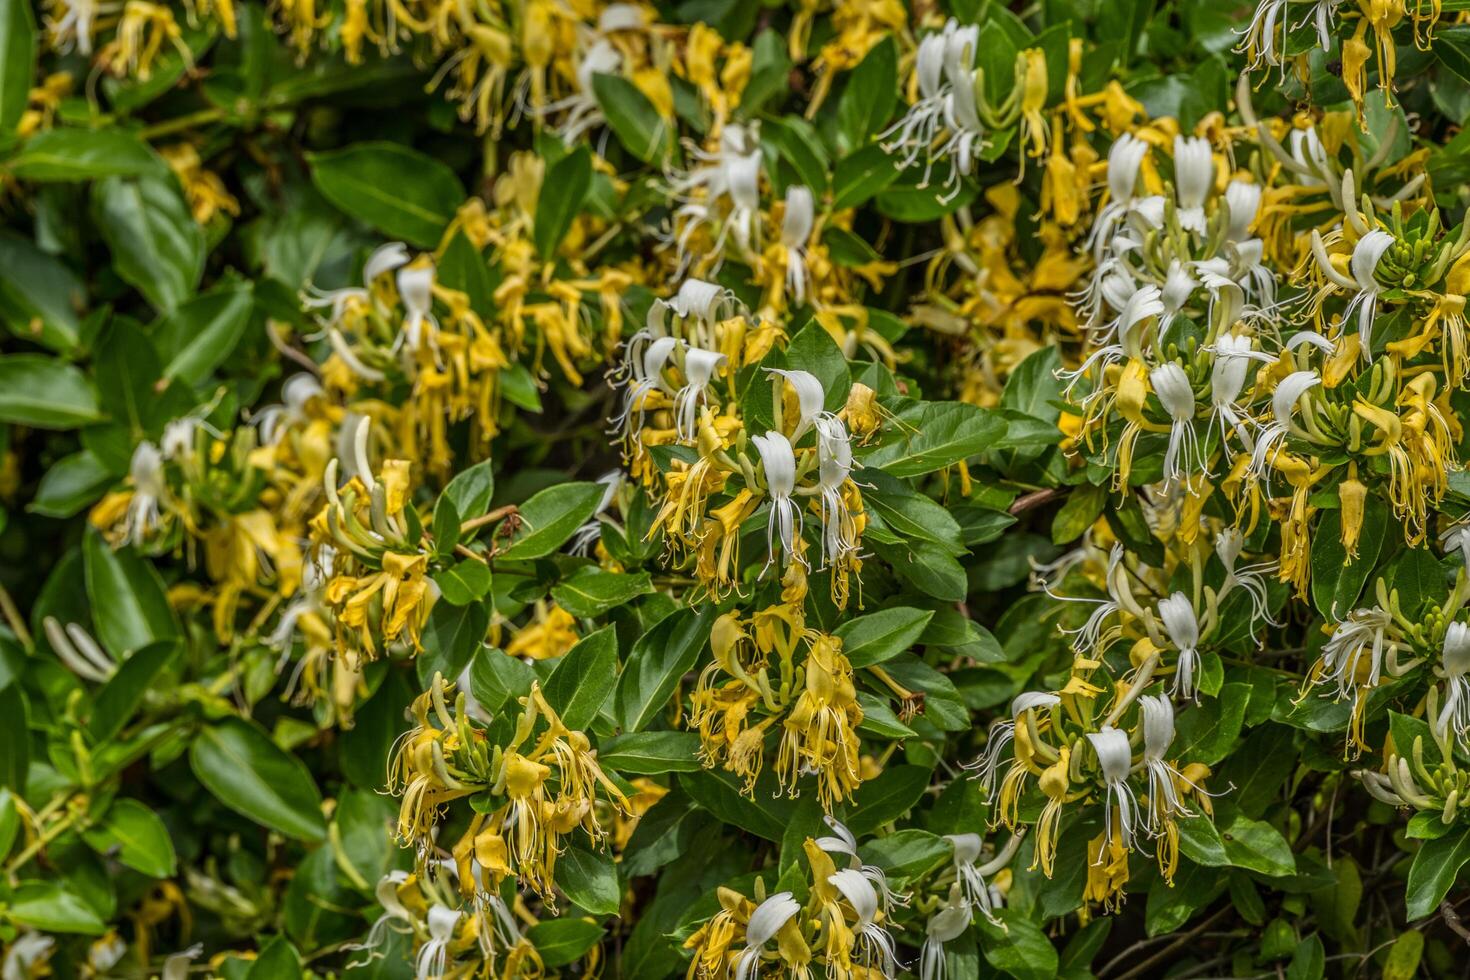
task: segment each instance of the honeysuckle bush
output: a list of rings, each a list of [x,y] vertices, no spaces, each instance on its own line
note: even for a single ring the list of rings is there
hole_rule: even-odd
[[[1470,6],[1458,0],[1121,0],[612,4],[586,0],[16,1],[0,5],[0,434],[0,940],[3,977],[818,978],[1456,975],[1465,952],[1470,845],[1470,486],[1459,464],[1466,451]]]

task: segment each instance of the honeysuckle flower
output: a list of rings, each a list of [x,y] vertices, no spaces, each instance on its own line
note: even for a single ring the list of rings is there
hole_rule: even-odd
[[[52,616],[47,616],[43,621],[43,628],[51,648],[68,669],[82,679],[99,684],[107,682],[117,672],[117,664],[81,625],[71,622],[64,626]]]
[[[805,565],[805,560],[795,548],[803,525],[801,510],[791,498],[795,491],[796,473],[795,455],[790,441],[781,433],[775,431],[751,437],[751,443],[757,448],[764,473],[770,509],[767,533],[769,558],[767,565],[776,560],[777,545],[788,562],[793,560]]]
[[[1321,239],[1314,231],[1312,242],[1317,265],[1329,282],[1354,292],[1343,314],[1343,322],[1349,321],[1356,315],[1358,336],[1365,359],[1371,361],[1372,331],[1377,312],[1378,298],[1383,289],[1375,279],[1375,270],[1383,255],[1395,242],[1394,235],[1382,229],[1373,229],[1356,242],[1349,263],[1351,278],[1346,277],[1336,270],[1322,247]]]
[[[1175,592],[1158,603],[1158,615],[1170,640],[1178,651],[1176,671],[1171,693],[1184,698],[1197,698],[1197,677],[1199,666],[1199,626],[1193,604],[1183,592]]]
[[[1274,454],[1290,430],[1292,416],[1298,401],[1306,391],[1321,384],[1321,377],[1313,370],[1296,371],[1282,379],[1277,385],[1272,397],[1272,421],[1260,427],[1252,455],[1249,471],[1254,478],[1262,478],[1274,459]]]
[[[1275,67],[1284,65],[1283,51],[1287,30],[1286,8],[1289,0],[1260,0],[1244,33],[1244,38],[1235,50],[1248,54],[1252,58],[1245,71],[1254,71],[1264,66]]]
[[[621,413],[611,421],[615,430],[626,439],[635,439],[642,429],[646,412],[657,405],[655,393],[666,392],[668,387],[661,374],[679,343],[676,338],[664,336],[653,340],[642,349],[641,356],[630,362],[630,376],[627,380]]]
[[[1133,207],[1136,184],[1142,162],[1149,149],[1147,142],[1123,132],[1113,143],[1109,150],[1107,164],[1108,200],[1097,213],[1084,245],[1093,252],[1095,261],[1101,262],[1104,250],[1108,248],[1118,227]]]
[[[953,866],[957,881],[968,907],[979,910],[990,921],[995,922],[994,909],[1002,905],[1003,897],[999,891],[986,882],[985,877],[991,870],[999,870],[1013,855],[1020,842],[1021,834],[1013,835],[1002,853],[985,865],[977,865],[982,852],[982,838],[973,832],[968,834],[945,835],[953,850]]]
[[[847,827],[830,815],[824,815],[823,821],[836,836],[816,838],[816,846],[828,854],[841,854],[848,858],[849,866],[858,871],[871,882],[879,895],[886,913],[894,905],[907,906],[909,895],[891,891],[885,872],[877,866],[863,863],[858,853],[856,839]]]
[[[877,970],[889,980],[897,975],[896,945],[887,931],[876,922],[879,911],[878,895],[871,882],[859,872],[849,869],[841,869],[827,879],[838,890],[851,906],[856,918],[854,926],[860,956],[869,967]]]
[[[799,441],[806,432],[813,427],[824,411],[825,391],[820,380],[809,372],[802,370],[773,369],[766,369],[769,375],[781,379],[789,385],[796,397],[799,414],[799,419],[791,437],[792,441]]]
[[[1209,141],[1202,137],[1175,136],[1174,144],[1175,188],[1179,223],[1182,228],[1204,235],[1206,224],[1203,206],[1213,184],[1215,171],[1213,153]]]
[[[276,445],[290,428],[303,422],[307,418],[306,409],[312,399],[323,396],[324,390],[318,376],[305,372],[299,372],[286,379],[281,388],[281,403],[266,406],[251,416],[251,422],[258,428],[262,445]]]
[[[681,441],[692,442],[696,437],[696,418],[699,407],[704,403],[709,383],[717,371],[727,363],[725,354],[695,347],[685,349],[683,368],[686,383],[675,395],[674,404],[676,431]]]
[[[1279,563],[1264,562],[1237,568],[1236,564],[1244,545],[1244,536],[1238,529],[1227,527],[1218,532],[1215,539],[1215,551],[1226,572],[1219,594],[1222,599],[1234,587],[1238,586],[1249,596],[1251,604],[1250,629],[1253,637],[1261,620],[1273,625],[1281,625],[1269,614],[1267,589],[1264,579],[1264,574],[1275,569]]]
[[[806,264],[806,250],[814,225],[815,216],[813,192],[805,185],[792,185],[787,189],[781,234],[781,244],[785,251],[786,288],[790,291],[792,301],[797,307],[805,303],[810,283],[810,274]]]
[[[405,345],[409,351],[417,351],[428,341],[432,344],[434,335],[424,329],[437,330],[438,325],[431,311],[435,273],[434,267],[430,262],[408,264],[397,269],[396,280],[400,298],[404,306],[406,315],[400,332],[394,343],[394,350]]]
[[[332,329],[341,326],[348,310],[355,304],[365,304],[371,301],[374,285],[378,278],[407,265],[412,259],[405,244],[401,242],[388,242],[376,248],[365,262],[363,270],[363,285],[359,287],[346,287],[324,291],[309,285],[304,289],[301,299],[306,309],[330,309],[328,324]]]
[[[592,85],[597,74],[617,74],[622,66],[622,53],[606,38],[597,37],[579,56],[575,69],[576,90],[568,95],[539,107],[523,105],[523,109],[529,114],[540,118],[561,117],[554,129],[566,145],[571,146],[589,131],[604,123],[605,117]]]
[[[1224,199],[1228,212],[1229,220],[1226,229],[1226,239],[1231,242],[1240,243],[1247,241],[1250,237],[1252,226],[1260,209],[1263,190],[1260,184],[1234,179],[1228,183],[1224,193]]]
[[[1171,420],[1169,440],[1163,464],[1163,475],[1167,485],[1182,484],[1186,489],[1190,487],[1193,474],[1202,472],[1208,475],[1207,462],[1193,424],[1195,409],[1194,395],[1187,375],[1177,362],[1168,362],[1153,369],[1150,373],[1150,383]]]
[[[979,34],[972,34],[968,28],[954,31],[945,43],[944,72],[947,84],[947,95],[944,105],[944,123],[950,134],[934,156],[949,159],[952,167],[944,185],[951,188],[950,195],[958,193],[960,177],[971,173],[978,153],[985,145],[985,128],[979,116],[974,65]],[[934,157],[930,157],[921,186],[926,186]]]
[[[159,527],[162,519],[162,505],[169,497],[164,471],[164,457],[157,447],[149,440],[143,440],[134,449],[129,466],[129,475],[132,486],[132,493],[121,530],[121,537],[128,544],[139,547]]]
[[[173,953],[165,959],[160,975],[160,980],[186,980],[189,972],[190,964],[203,953],[204,949],[202,943],[196,943],[180,951]]]
[[[764,947],[780,930],[788,922],[798,915],[801,907],[790,892],[780,892],[770,896],[752,911],[745,930],[746,946],[736,958],[732,975],[735,980],[756,980],[760,974],[760,959]]]
[[[989,793],[992,801],[999,787],[995,785],[994,777],[1005,750],[1014,739],[1015,730],[1025,712],[1036,710],[1044,710],[1060,704],[1060,697],[1052,692],[1027,691],[1019,694],[1011,701],[1010,719],[998,719],[991,723],[986,746],[979,757],[965,767],[973,772],[980,783],[981,789]]]
[[[1470,625],[1456,620],[1448,625],[1442,644],[1440,670],[1445,680],[1445,695],[1436,721],[1438,734],[1443,740],[1451,729],[1463,744],[1470,735],[1470,674]]]
[[[1245,335],[1223,334],[1209,350],[1214,356],[1211,378],[1211,414],[1213,423],[1218,426],[1223,446],[1231,432],[1235,433],[1246,448],[1251,449],[1253,444],[1249,430],[1246,425],[1247,416],[1238,405],[1238,400],[1244,388],[1252,360],[1267,362],[1272,360],[1270,355],[1254,350],[1253,338]]]
[[[958,883],[951,886],[947,902],[931,915],[925,926],[925,938],[921,948],[920,965],[920,980],[944,980],[947,970],[947,963],[944,944],[959,938],[971,924],[972,914],[969,906],[961,893],[960,887]]]
[[[955,77],[963,78],[965,65],[972,63],[978,36],[978,27],[971,25],[963,27],[951,18],[941,31],[926,35],[920,42],[915,61],[915,76],[918,98],[900,120],[878,136],[887,152],[899,154],[898,165],[902,170],[914,164],[922,154],[926,156],[926,171],[920,186],[926,185],[934,159],[934,146],[939,130],[951,117],[951,94]]]
[[[850,438],[843,422],[834,415],[824,414],[816,419],[818,467],[818,483],[821,511],[821,527],[823,567],[838,565],[859,549],[857,517],[843,492],[854,464]]]
[[[43,933],[25,930],[8,944],[3,961],[0,965],[0,977],[4,980],[26,980],[49,973],[49,968],[42,966],[52,954],[55,944],[54,938]]]
[[[1363,716],[1368,694],[1380,683],[1386,654],[1397,647],[1396,641],[1387,637],[1393,616],[1384,609],[1374,606],[1352,610],[1346,619],[1339,621],[1309,673],[1303,686],[1303,691],[1316,684],[1329,683],[1335,686],[1335,692],[1328,692],[1338,701],[1351,697],[1353,701],[1353,710],[1348,739],[1350,745],[1362,745]]]
[[[1192,817],[1195,813],[1181,800],[1177,784],[1185,778],[1165,758],[1173,742],[1175,734],[1174,707],[1167,697],[1144,695],[1139,700],[1144,737],[1143,763],[1148,779],[1148,797],[1150,805],[1149,826],[1156,828],[1161,821],[1178,816]]]
[[[456,928],[463,915],[462,911],[435,904],[428,911],[426,919],[429,938],[420,948],[415,960],[416,980],[436,980],[444,975],[447,963],[448,947],[454,938]]]
[[[1188,302],[1194,291],[1199,285],[1186,264],[1176,259],[1171,261],[1160,295],[1164,308],[1164,313],[1160,320],[1157,333],[1160,346],[1168,335],[1169,328],[1177,315]]]
[[[1137,838],[1147,832],[1146,817],[1139,805],[1135,791],[1127,780],[1133,764],[1127,732],[1105,725],[1099,731],[1086,734],[1100,765],[1105,785],[1105,835],[1108,843],[1116,843],[1125,849],[1132,849]]]
[[[1092,352],[1077,369],[1058,371],[1058,378],[1067,382],[1066,390],[1068,394],[1080,379],[1086,376],[1102,378],[1110,365],[1130,356],[1142,362],[1143,354],[1141,334],[1151,320],[1164,314],[1165,308],[1159,287],[1149,284],[1140,287],[1131,293],[1123,304],[1119,315],[1102,327],[1096,339],[1100,344],[1117,335],[1118,343],[1106,343]],[[1105,395],[1107,388],[1099,384],[1083,403],[1084,407],[1090,402]]]
[[[375,887],[375,898],[384,911],[374,922],[363,942],[345,945],[344,949],[367,951],[367,957],[354,965],[364,965],[383,955],[381,948],[388,940],[389,932],[406,933],[411,931],[414,918],[399,897],[398,890],[408,879],[408,874],[400,870],[393,870],[383,875]]]
[[[1073,637],[1071,645],[1074,652],[1080,655],[1089,655],[1097,649],[1104,632],[1104,622],[1125,607],[1120,585],[1124,583],[1122,576],[1127,574],[1122,564],[1126,552],[1121,543],[1115,543],[1110,549],[1105,580],[1108,591],[1108,599],[1062,596],[1048,589],[1047,593],[1054,598],[1064,601],[1089,603],[1095,606],[1083,626],[1074,629],[1062,628],[1062,632]]]

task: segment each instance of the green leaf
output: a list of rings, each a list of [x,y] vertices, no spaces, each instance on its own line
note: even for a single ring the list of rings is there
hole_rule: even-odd
[[[1433,914],[1450,889],[1456,882],[1461,870],[1470,859],[1470,828],[1422,843],[1415,854],[1408,875],[1406,897],[1407,916],[1411,921]]]
[[[953,844],[928,831],[909,828],[863,843],[863,858],[892,875],[902,877],[915,877],[926,873],[953,859]]]
[[[543,688],[546,700],[561,717],[565,725],[572,730],[582,730],[593,722],[616,685],[618,664],[616,632],[614,626],[608,626],[582,637],[557,664]]]
[[[899,414],[898,434],[862,458],[863,465],[878,467],[895,477],[906,478],[926,474],[968,459],[992,447],[1006,433],[1006,423],[992,412],[964,403],[925,402]]]
[[[833,179],[834,194],[833,209],[838,210],[860,206],[892,183],[900,175],[896,163],[879,144],[874,143],[860,148],[837,162]]]
[[[164,361],[163,377],[178,378],[190,384],[200,384],[233,353],[250,322],[254,306],[253,291],[250,283],[235,281],[186,300],[152,329],[155,343]]]
[[[91,714],[88,719],[87,732],[94,745],[101,745],[112,739],[124,726],[150,690],[161,672],[179,654],[180,646],[176,639],[170,638],[143,645],[120,664],[117,671],[94,696]]]
[[[679,774],[678,783],[698,805],[720,820],[767,840],[779,843],[795,809],[794,802],[778,792],[774,778],[768,773],[763,774],[750,797],[743,796],[741,779],[722,769],[714,769]]]
[[[897,820],[910,810],[924,794],[931,780],[932,772],[927,767],[912,765],[889,765],[879,776],[864,783],[857,789],[850,804],[846,824],[853,833],[861,837],[873,833],[884,824]]]
[[[265,945],[251,965],[244,980],[300,980],[302,974],[300,962],[297,952],[291,942],[283,936],[278,936]]]
[[[42,354],[13,354],[0,357],[0,421],[48,429],[69,429],[101,419],[96,389],[82,371],[57,359]]]
[[[1217,825],[1229,864],[1275,877],[1287,876],[1296,873],[1296,863],[1291,847],[1279,831],[1266,822],[1251,819],[1235,811],[1228,821],[1220,820]]]
[[[620,910],[621,892],[616,867],[611,857],[604,852],[594,852],[572,845],[557,860],[554,872],[555,883],[574,904],[595,915],[614,915]]]
[[[854,668],[865,667],[881,663],[907,650],[915,644],[934,615],[932,611],[903,607],[894,607],[845,621],[836,628],[835,635],[843,640],[843,651]]]
[[[307,154],[314,186],[338,209],[389,236],[423,248],[435,246],[466,196],[458,177],[447,165],[405,146],[387,142],[360,142],[335,151]]]
[[[793,368],[804,370],[816,377],[821,382],[824,393],[824,408],[829,411],[840,411],[846,403],[851,387],[850,373],[847,359],[830,335],[816,320],[812,319],[792,337],[785,351],[786,363]]]
[[[591,566],[585,566],[552,588],[551,593],[556,603],[576,617],[595,618],[640,596],[655,592],[648,572],[628,573],[613,573]]]
[[[990,924],[983,916],[976,917],[976,925],[985,941],[981,945],[984,957],[993,967],[1021,980],[1053,980],[1057,976],[1058,956],[1056,949],[1039,927],[1014,908],[1000,908],[995,913],[1001,925]]]
[[[496,711],[510,699],[524,696],[529,692],[536,675],[528,664],[495,648],[483,648],[474,655],[469,667],[471,692],[487,711]]]
[[[1286,980],[1320,980],[1325,974],[1325,952],[1321,939],[1316,935],[1310,935],[1295,947],[1285,974]]]
[[[636,732],[646,728],[653,719],[668,708],[667,700],[682,676],[692,668],[708,642],[715,611],[713,604],[703,603],[698,610],[687,609],[676,612],[662,620],[635,642],[628,656],[618,687],[615,713],[625,731]]]
[[[27,506],[28,511],[49,517],[66,518],[73,516],[97,500],[113,481],[113,475],[91,451],[83,450],[58,459],[43,475],[34,498]]]
[[[611,129],[626,150],[643,162],[650,163],[664,159],[672,151],[674,134],[672,128],[659,114],[655,107],[632,82],[618,75],[598,73],[593,75],[592,82],[593,91]]]
[[[431,610],[422,635],[423,652],[415,659],[415,668],[421,683],[427,686],[437,671],[452,681],[482,647],[490,619],[488,603],[474,602],[461,606],[446,602],[436,604]]]
[[[326,827],[321,811],[321,797],[311,774],[301,759],[282,750],[255,726],[239,718],[227,718],[201,729],[190,746],[189,760],[196,777],[220,802],[254,821],[287,836],[316,842],[326,837]]]
[[[533,240],[538,253],[544,258],[551,259],[581,209],[591,186],[592,168],[590,154],[585,147],[579,147],[550,167],[546,173],[537,202],[533,231]]]
[[[1345,616],[1355,607],[1358,597],[1388,538],[1389,515],[1387,506],[1377,497],[1369,495],[1366,500],[1356,559],[1349,559],[1340,541],[1341,509],[1327,510],[1312,537],[1311,556],[1311,590],[1314,607],[1324,616],[1334,620]]]
[[[1425,941],[1423,932],[1411,928],[1401,933],[1393,943],[1383,964],[1382,980],[1413,980],[1418,974],[1424,950]]]
[[[171,878],[176,872],[176,857],[172,841],[167,828],[157,814],[135,799],[125,798],[115,801],[102,821],[86,829],[82,834],[89,846],[100,854],[114,856],[123,864],[153,878]]]
[[[87,593],[93,600],[93,611],[98,637],[104,647],[115,656],[122,657],[152,642],[177,638],[180,634],[162,582],[152,564],[129,549],[113,551],[96,530],[89,530],[84,541],[84,562]]]
[[[486,460],[465,469],[458,473],[444,489],[442,497],[453,504],[461,521],[476,519],[486,514],[493,495],[495,483],[490,461]]]
[[[80,312],[87,308],[87,293],[83,281],[65,264],[35,247],[32,243],[13,234],[0,233],[0,318],[13,335],[62,353],[70,353],[78,345],[81,328]]]
[[[1444,66],[1465,82],[1470,83],[1470,26],[1452,26],[1435,31],[1433,53]]]
[[[0,914],[15,922],[46,932],[99,935],[106,931],[107,926],[92,907],[76,893],[67,889],[60,881],[24,881],[10,896],[7,906]]]
[[[838,106],[838,130],[848,149],[860,146],[872,135],[882,130],[893,112],[898,92],[897,66],[898,62],[897,47],[891,34],[871,48],[850,76]]]
[[[587,919],[559,918],[541,921],[529,928],[525,934],[541,957],[542,965],[547,968],[555,968],[571,964],[581,958],[597,944],[606,932],[602,927]]]
[[[433,576],[433,580],[440,589],[444,600],[454,606],[465,606],[483,599],[489,593],[493,579],[487,563],[471,558],[467,558],[452,565]]]
[[[28,730],[28,703],[21,685],[13,683],[0,688],[0,787],[11,791],[23,799],[26,791],[30,758],[30,738]]]
[[[194,291],[202,275],[205,253],[204,234],[195,221],[174,176],[112,177],[94,184],[92,201],[98,227],[112,254],[114,269],[121,278],[139,290],[156,310],[169,314]]]
[[[8,165],[11,175],[22,180],[39,181],[75,181],[111,177],[144,176],[163,177],[169,174],[167,167],[148,145],[132,133],[114,127],[94,130],[62,128],[43,131],[30,138]]]
[[[606,488],[601,484],[586,482],[556,484],[539,492],[518,508],[518,529],[510,544],[496,556],[496,560],[524,560],[544,557],[556,551],[597,511]]]
[[[34,15],[30,3],[16,2],[0,5],[0,133],[13,133],[26,109],[35,69],[36,43],[38,36]]]
[[[693,732],[658,731],[621,734],[602,740],[599,746],[598,760],[603,766],[621,773],[654,775],[669,772],[695,772],[702,768],[698,755],[700,744],[699,736]]]

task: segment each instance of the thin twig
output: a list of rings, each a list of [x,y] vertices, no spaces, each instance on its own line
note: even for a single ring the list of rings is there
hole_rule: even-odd
[[[1026,511],[1042,505],[1064,494],[1064,488],[1047,488],[1025,494],[1013,501],[1007,511],[1013,516],[1018,515]]]
[[[1448,900],[1443,900],[1439,907],[1440,916],[1447,926],[1468,944],[1470,944],[1470,929],[1465,926],[1460,916]]]

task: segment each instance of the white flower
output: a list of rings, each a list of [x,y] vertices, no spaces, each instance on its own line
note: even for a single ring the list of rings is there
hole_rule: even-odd
[[[944,980],[947,968],[944,944],[960,937],[970,925],[972,916],[969,906],[961,895],[960,887],[957,883],[951,886],[948,902],[930,917],[926,924],[920,960],[920,980]]]
[[[598,37],[580,56],[575,68],[577,91],[563,98],[539,107],[522,106],[527,114],[542,118],[565,113],[554,129],[566,145],[571,146],[584,134],[604,122],[605,118],[593,87],[595,76],[599,74],[617,74],[622,62],[622,56],[617,47],[604,38]]]
[[[1160,348],[1176,316],[1187,303],[1199,283],[1190,273],[1188,266],[1174,258],[1170,264],[1161,293],[1161,300],[1165,309],[1158,328],[1158,339]]]
[[[1296,404],[1306,391],[1322,382],[1316,371],[1307,370],[1292,373],[1278,383],[1272,398],[1272,421],[1261,427],[1248,472],[1257,480],[1264,474],[1274,458],[1273,452],[1288,433]]]
[[[768,564],[775,561],[777,543],[788,561],[795,559],[805,565],[805,560],[796,553],[796,541],[803,524],[801,510],[791,498],[795,490],[796,466],[794,451],[790,442],[783,434],[774,431],[750,438],[760,456],[770,499],[770,514],[768,520]]]
[[[871,969],[876,969],[886,978],[894,978],[897,968],[895,947],[891,936],[875,921],[878,914],[878,896],[872,884],[860,872],[850,869],[843,869],[828,877],[828,881],[840,891],[852,907],[857,919],[855,927],[861,957]]]
[[[299,372],[292,375],[282,384],[281,403],[265,406],[251,417],[251,422],[257,427],[261,443],[265,445],[276,445],[290,428],[306,419],[306,409],[312,399],[324,395],[324,389],[316,376],[307,372]]]
[[[1343,315],[1344,321],[1351,318],[1356,309],[1358,320],[1358,333],[1365,358],[1371,360],[1371,346],[1373,322],[1377,312],[1378,297],[1383,288],[1376,281],[1374,273],[1382,256],[1395,241],[1393,234],[1376,228],[1359,240],[1353,250],[1350,262],[1350,269],[1359,291],[1350,301]]]
[[[624,438],[634,438],[641,431],[649,397],[657,390],[669,390],[661,374],[679,341],[672,337],[660,337],[647,344],[640,357],[630,363],[631,373],[624,396],[622,412],[612,420],[614,431],[620,432]]]
[[[1253,444],[1245,422],[1246,418],[1236,402],[1244,388],[1251,360],[1266,362],[1271,360],[1271,356],[1254,350],[1251,336],[1227,334],[1221,336],[1211,350],[1214,357],[1211,379],[1212,418],[1219,427],[1222,443],[1227,439],[1230,432],[1234,432],[1248,450]]]
[[[787,190],[781,235],[781,242],[786,254],[786,283],[794,305],[799,306],[805,302],[811,276],[806,266],[806,247],[814,226],[814,199],[812,191],[804,185],[791,185]]]
[[[824,853],[845,855],[848,859],[848,866],[858,871],[871,882],[879,894],[885,913],[894,905],[907,905],[910,897],[906,894],[893,892],[890,888],[884,870],[874,865],[863,864],[858,853],[856,838],[842,823],[827,814],[823,820],[836,836],[819,838],[814,842]]]
[[[752,913],[745,929],[746,946],[735,959],[733,975],[734,980],[757,980],[760,974],[760,958],[764,945],[775,937],[781,928],[799,913],[800,905],[789,892],[779,892],[767,898]]]
[[[705,399],[708,385],[714,375],[727,361],[725,354],[696,347],[686,349],[683,370],[687,383],[675,394],[675,406],[676,431],[680,439],[687,442],[693,442],[697,435],[697,411]]]
[[[135,447],[130,462],[129,472],[133,490],[123,522],[123,537],[130,545],[139,546],[159,526],[162,517],[161,505],[169,496],[164,473],[164,457],[154,443],[144,440]]]
[[[1213,184],[1215,172],[1213,154],[1208,140],[1201,137],[1189,138],[1176,135],[1174,146],[1175,188],[1179,223],[1182,228],[1204,235],[1206,227],[1203,205]]]
[[[964,767],[975,772],[983,792],[988,791],[993,799],[998,788],[993,781],[1005,748],[1013,741],[1016,726],[1024,712],[1039,709],[1048,709],[1060,703],[1060,697],[1054,693],[1037,691],[1027,691],[1019,694],[1012,700],[1010,719],[998,719],[991,724],[986,747],[980,756]]]
[[[55,939],[40,932],[26,931],[11,942],[5,952],[3,966],[0,970],[0,977],[4,980],[26,980],[37,975],[35,968],[48,959],[55,945]]]
[[[1250,237],[1250,227],[1254,222],[1258,213],[1262,196],[1261,185],[1239,180],[1231,180],[1225,189],[1224,198],[1229,216],[1226,235],[1227,240],[1233,242],[1242,242]]]
[[[849,434],[844,423],[835,415],[824,413],[816,418],[819,490],[820,494],[823,566],[836,563],[858,549],[858,533],[855,515],[843,495],[842,490],[854,465]]]
[[[112,932],[93,942],[88,951],[88,965],[99,975],[105,975],[122,960],[127,950],[127,945],[120,935]]]
[[[189,964],[203,952],[203,945],[198,942],[183,950],[172,954],[166,958],[160,976],[160,980],[186,980],[189,970]]]
[[[1167,697],[1144,695],[1139,700],[1144,736],[1143,760],[1148,779],[1148,794],[1151,810],[1151,826],[1156,826],[1154,822],[1172,816],[1195,816],[1178,794],[1177,782],[1184,777],[1164,759],[1175,737],[1174,709]]]
[[[1048,596],[1063,601],[1089,603],[1095,606],[1084,625],[1075,629],[1061,628],[1062,632],[1073,637],[1072,648],[1076,654],[1086,655],[1095,650],[1103,635],[1103,626],[1106,620],[1123,608],[1123,597],[1120,586],[1125,580],[1126,571],[1122,564],[1125,553],[1122,544],[1115,542],[1111,549],[1105,578],[1109,595],[1107,599],[1084,598],[1064,596],[1047,589]]]
[[[1125,849],[1132,849],[1135,839],[1146,827],[1136,794],[1127,780],[1133,763],[1127,734],[1117,728],[1106,726],[1094,733],[1087,733],[1087,737],[1095,752],[1101,768],[1106,788],[1105,836],[1109,844],[1118,843]],[[1099,854],[1099,864],[1103,859],[1104,851]]]
[[[1340,621],[1324,646],[1315,676],[1315,682],[1332,681],[1337,685],[1337,701],[1349,696],[1358,697],[1363,661],[1367,658],[1367,677],[1362,683],[1365,688],[1376,687],[1381,677],[1384,655],[1389,644],[1385,633],[1392,619],[1389,613],[1377,607],[1355,609],[1346,620]]]
[[[766,369],[769,374],[782,379],[790,385],[797,398],[800,419],[792,436],[792,440],[799,440],[824,412],[825,392],[819,379],[807,371],[778,369]]]
[[[1193,605],[1184,593],[1176,591],[1158,603],[1158,613],[1170,640],[1178,650],[1178,660],[1175,677],[1171,692],[1184,698],[1197,698],[1197,687],[1199,627]]]
[[[1316,33],[1319,47],[1324,52],[1330,51],[1332,40],[1332,26],[1337,14],[1337,8],[1343,0],[1316,0],[1312,11],[1301,21],[1293,25],[1293,29],[1299,28],[1307,23],[1312,22]]]
[[[431,312],[435,269],[431,264],[417,264],[400,267],[397,271],[396,278],[399,295],[405,309],[405,319],[398,337],[394,343],[394,350],[406,346],[409,351],[418,351],[426,340],[433,346],[434,340],[432,332],[426,335],[425,326],[437,330],[437,323]]]
[[[974,833],[945,835],[953,850],[953,864],[957,882],[963,893],[967,906],[977,908],[990,922],[995,922],[994,909],[1002,904],[1003,895],[984,880],[992,865],[1003,864],[1008,861],[1014,849],[984,866],[976,866],[982,852],[982,838]],[[1020,836],[1013,836],[1012,840],[1018,847]],[[966,925],[969,920],[967,908]]]
[[[1161,403],[1171,420],[1170,435],[1163,464],[1163,473],[1166,483],[1171,485],[1182,482],[1185,487],[1189,487],[1193,473],[1201,471],[1208,475],[1204,453],[1194,429],[1195,401],[1189,380],[1180,364],[1171,361],[1150,370],[1150,381]]]
[[[1117,334],[1118,342],[1106,344],[1090,354],[1076,370],[1058,372],[1057,377],[1067,382],[1067,393],[1083,376],[1101,377],[1109,365],[1122,360],[1128,355],[1143,361],[1142,333],[1150,319],[1161,316],[1165,311],[1160,289],[1150,283],[1134,290],[1123,303],[1120,314],[1098,331],[1097,341],[1102,342]],[[1084,401],[1084,405],[1093,398],[1105,394],[1106,388],[1100,384]]]
[[[1247,67],[1246,71],[1253,71],[1263,66],[1284,66],[1281,48],[1284,44],[1287,25],[1285,14],[1288,0],[1261,0],[1257,7],[1249,24],[1244,33],[1245,37],[1235,50],[1239,52],[1254,50],[1254,58]]]
[[[455,931],[463,912],[436,903],[428,910],[427,925],[430,937],[419,950],[415,962],[415,980],[439,980],[446,970],[448,947],[454,938]]]
[[[1108,154],[1107,173],[1109,200],[1098,213],[1085,244],[1094,251],[1094,257],[1100,259],[1102,251],[1109,245],[1119,224],[1132,208],[1137,179],[1142,162],[1149,150],[1149,145],[1144,141],[1126,133],[1113,142]]]
[[[58,658],[78,677],[99,684],[110,680],[117,670],[117,664],[101,647],[93,637],[79,624],[69,623],[63,628],[59,621],[48,615],[43,621],[43,628],[49,643]]]
[[[1277,568],[1277,563],[1263,562],[1237,569],[1236,564],[1244,544],[1244,537],[1237,528],[1225,528],[1216,536],[1215,551],[1227,573],[1218,595],[1218,599],[1223,599],[1233,587],[1238,586],[1245,591],[1250,598],[1252,609],[1249,629],[1254,636],[1261,620],[1274,625],[1280,625],[1268,612],[1268,597],[1264,574]]]
[[[399,242],[388,242],[373,250],[363,267],[363,285],[359,287],[347,287],[324,291],[308,285],[302,297],[304,306],[310,309],[330,309],[329,325],[334,328],[339,324],[345,310],[353,302],[368,302],[372,296],[372,288],[377,278],[408,264],[411,260],[406,244]]]
[[[389,932],[406,933],[412,930],[413,917],[398,897],[398,889],[408,878],[407,872],[394,869],[380,878],[375,888],[375,898],[384,911],[375,921],[363,942],[350,944],[342,948],[349,950],[364,950],[368,952],[368,957],[349,966],[360,967],[383,955],[381,948],[387,941]]]
[[[1470,734],[1470,677],[1466,676],[1470,669],[1470,624],[1457,621],[1449,624],[1443,642],[1441,654],[1441,667],[1445,680],[1446,692],[1437,720],[1438,732],[1442,740],[1451,728],[1463,743]]]

